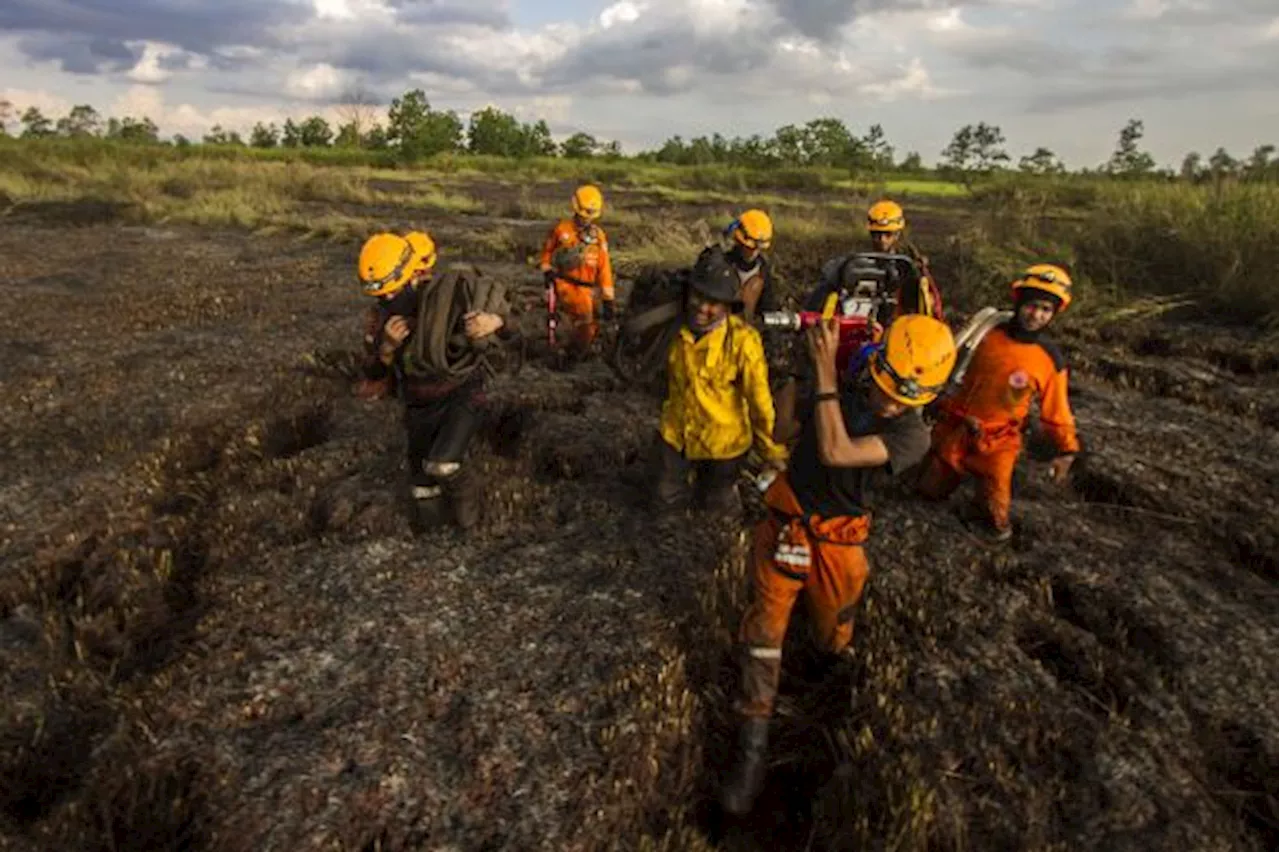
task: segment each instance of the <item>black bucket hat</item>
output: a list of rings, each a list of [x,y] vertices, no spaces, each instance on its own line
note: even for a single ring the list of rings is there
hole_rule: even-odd
[[[693,291],[711,301],[730,304],[737,300],[740,287],[740,280],[736,271],[719,251],[703,252],[694,268],[690,284]]]

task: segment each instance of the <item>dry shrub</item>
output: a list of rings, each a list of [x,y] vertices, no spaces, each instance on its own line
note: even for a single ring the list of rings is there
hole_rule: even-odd
[[[1125,293],[1191,293],[1220,319],[1274,326],[1276,315],[1276,270],[1280,263],[1280,234],[1277,230],[1278,191],[1275,184],[1230,183],[1201,186],[1158,184],[1128,186],[1122,183],[1102,189],[1099,202],[1076,238],[1082,272]]]
[[[690,265],[707,244],[710,233],[705,223],[684,224],[677,222],[642,225],[630,229],[627,241],[615,247],[611,245],[611,256],[617,270],[622,274],[631,275],[646,267],[663,267],[667,268]]]

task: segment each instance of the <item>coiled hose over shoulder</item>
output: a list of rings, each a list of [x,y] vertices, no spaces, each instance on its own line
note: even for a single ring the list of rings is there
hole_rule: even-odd
[[[507,318],[510,314],[505,285],[484,275],[475,267],[449,271],[428,283],[420,298],[417,328],[404,361],[406,373],[448,381],[466,379],[477,369],[488,366],[488,355],[499,343],[492,336],[473,341],[466,338],[464,316],[471,311],[494,313]]]

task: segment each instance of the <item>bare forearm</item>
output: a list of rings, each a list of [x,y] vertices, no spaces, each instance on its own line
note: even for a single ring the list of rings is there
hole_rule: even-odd
[[[875,435],[852,437],[848,434],[840,406],[836,400],[818,403],[815,415],[817,430],[819,461],[827,467],[876,467],[889,461],[888,452],[882,440]]]
[[[793,380],[789,380],[779,392],[776,404],[776,416],[773,437],[776,442],[784,444],[789,442],[800,429],[795,414],[797,390],[797,383]]]
[[[825,466],[849,466],[848,458],[852,455],[851,442],[845,426],[844,419],[838,399],[820,399],[816,404],[815,419],[819,458]]]

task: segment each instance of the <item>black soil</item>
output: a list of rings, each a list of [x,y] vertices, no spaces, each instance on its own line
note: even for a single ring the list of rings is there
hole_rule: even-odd
[[[10,221],[0,242],[0,714],[0,849],[397,849],[1274,849],[1277,829],[1277,383],[1275,345],[1204,327],[1155,324],[1063,331],[1075,369],[1073,402],[1087,449],[1064,488],[1047,483],[1042,463],[1028,458],[1016,478],[1017,536],[1003,551],[968,538],[952,505],[926,505],[891,487],[876,506],[872,578],[857,627],[858,668],[824,678],[797,634],[788,647],[769,786],[752,818],[725,821],[711,802],[732,741],[732,639],[744,601],[745,525],[653,518],[642,502],[659,400],[623,385],[599,362],[554,370],[535,357],[517,376],[496,381],[473,463],[483,474],[487,518],[477,534],[410,530],[402,493],[403,433],[395,401],[361,402],[350,395],[361,302],[349,279],[355,248],[223,232]],[[526,277],[522,266],[493,262],[494,274]]]

